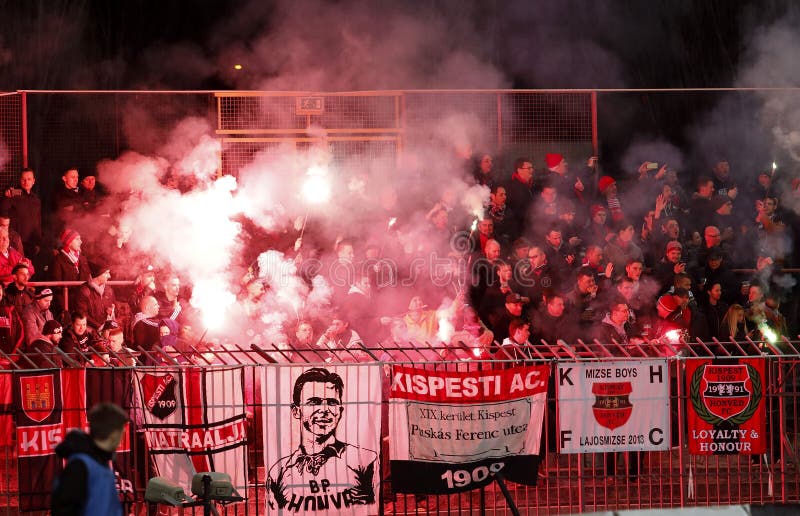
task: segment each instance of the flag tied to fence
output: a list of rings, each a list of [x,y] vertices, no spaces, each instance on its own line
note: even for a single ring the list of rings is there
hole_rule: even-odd
[[[515,482],[536,485],[544,413],[546,406],[549,365],[469,372],[435,371],[393,365],[391,374],[389,420],[392,485],[395,492],[426,493],[455,493],[481,487],[493,481],[493,474],[501,472],[504,477]]]

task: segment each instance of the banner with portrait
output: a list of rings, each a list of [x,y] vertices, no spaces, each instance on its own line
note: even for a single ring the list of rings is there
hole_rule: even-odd
[[[379,452],[380,448],[381,396],[382,369],[376,364],[318,367],[295,365],[262,365],[261,389],[263,402],[264,458],[267,474],[267,506],[264,511],[269,514],[367,515],[377,513],[380,482]]]
[[[717,360],[703,359],[690,359],[686,361],[688,440],[690,454],[739,454],[743,455],[762,454],[766,452],[765,423],[765,360],[759,357]]]
[[[413,493],[454,493],[478,488],[492,482],[494,473],[501,472],[507,480],[535,486],[540,462],[539,452],[546,401],[549,365],[469,372],[447,371],[434,371],[394,365],[391,374],[389,419],[392,486],[394,491]]]
[[[557,396],[559,420],[559,449],[561,453],[588,453],[630,451],[647,451],[668,450],[670,445],[669,376],[668,362],[665,358],[638,361],[582,362],[559,363],[558,370]]]

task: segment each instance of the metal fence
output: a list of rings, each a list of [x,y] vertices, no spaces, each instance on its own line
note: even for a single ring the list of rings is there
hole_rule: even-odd
[[[430,145],[431,138],[444,138],[459,146],[470,144],[477,151],[532,155],[540,161],[545,152],[560,152],[577,159],[596,153],[598,148],[596,94],[588,91],[393,91],[344,93],[260,92],[28,91],[5,94],[0,98],[0,140],[8,148],[6,163],[0,162],[0,188],[15,184],[21,167],[32,166],[37,172],[45,204],[63,171],[70,167],[92,171],[100,160],[119,156],[122,151],[130,149],[146,154],[156,152],[176,125],[189,116],[205,120],[223,143],[220,167],[223,173],[234,175],[258,153],[268,153],[291,146],[298,149],[324,142],[332,153],[334,163],[347,163],[349,169],[381,169],[403,167],[400,158],[404,150],[415,145]]]
[[[559,453],[557,396],[554,388],[549,389],[543,425],[543,457],[537,487],[506,483],[510,496],[505,496],[498,484],[460,494],[419,496],[393,493],[388,467],[388,429],[383,425],[381,514],[512,514],[510,502],[523,514],[561,514],[583,512],[737,504],[800,503],[800,481],[797,465],[799,390],[800,341],[720,343],[716,342],[674,343],[676,355],[668,359],[672,442],[667,452],[566,454]],[[157,367],[116,368],[120,375],[125,371],[185,370],[199,365],[206,369],[235,366],[242,368],[247,388],[257,390],[260,368],[273,366],[260,364],[295,362],[308,367],[353,362],[355,356],[372,363],[372,357],[394,356],[394,360],[381,362],[383,366],[408,365],[435,371],[493,370],[518,365],[549,364],[553,385],[560,365],[601,364],[611,361],[647,361],[664,353],[648,344],[629,347],[600,343],[548,344],[544,342],[526,347],[527,360],[481,360],[466,344],[401,346],[387,345],[332,353],[328,350],[299,350],[281,347],[169,352],[157,348],[139,356],[138,360],[162,363]],[[692,455],[688,451],[686,371],[690,360],[697,357],[711,359],[710,350],[722,352],[714,358],[714,364],[729,364],[736,357],[764,357],[766,364],[763,391],[766,407],[767,452],[763,455],[726,454]],[[281,428],[262,428],[260,414],[269,407],[256,392],[245,393],[247,412],[247,501],[219,508],[223,514],[263,514],[265,501],[264,431],[279,435]],[[46,496],[48,491],[20,494],[16,445],[12,437],[0,451],[0,498],[7,514],[17,514],[20,496]],[[156,509],[142,501],[151,458],[141,438],[130,439],[134,476],[133,514],[155,514]],[[10,421],[19,416],[7,388],[0,410],[0,421]],[[0,374],[0,384],[8,387],[15,370],[24,371],[27,359],[23,357]],[[418,361],[419,357],[430,352],[456,359],[447,361]],[[171,514],[200,514],[200,509],[172,510]],[[629,475],[631,462],[640,460],[638,475]],[[72,359],[91,361],[92,349],[85,356]],[[384,393],[383,410],[390,403]]]

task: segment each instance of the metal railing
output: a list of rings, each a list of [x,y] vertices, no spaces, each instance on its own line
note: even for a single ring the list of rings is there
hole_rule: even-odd
[[[85,364],[125,372],[227,368],[241,368],[244,380],[247,413],[247,502],[224,507],[224,514],[263,514],[266,497],[263,439],[264,432],[281,432],[280,428],[263,428],[259,415],[266,408],[255,388],[262,367],[275,367],[269,364],[335,365],[371,362],[387,366],[403,364],[434,371],[483,371],[527,364],[549,364],[552,383],[557,379],[560,366],[663,360],[666,353],[670,382],[669,395],[672,442],[668,450],[618,454],[606,453],[560,454],[558,435],[559,403],[555,389],[549,390],[543,424],[542,458],[537,486],[507,483],[508,498],[495,483],[481,489],[458,494],[419,496],[393,493],[388,468],[388,450],[392,445],[387,428],[383,428],[381,511],[385,514],[500,514],[511,513],[509,501],[523,514],[555,514],[612,510],[741,504],[800,503],[800,477],[796,468],[800,430],[797,425],[800,408],[800,341],[783,340],[775,343],[748,340],[739,342],[676,342],[667,346],[644,344],[628,346],[615,342],[537,343],[517,349],[504,348],[491,360],[483,348],[459,341],[451,344],[412,343],[360,346],[349,349],[294,348],[290,346],[231,346],[213,349],[192,345],[178,349],[136,350],[135,362],[149,366],[121,367],[119,354],[90,347],[69,356],[59,351],[44,357],[72,368]],[[689,362],[698,359],[712,360],[717,365],[757,357],[766,361],[763,393],[766,405],[767,452],[762,455],[691,455],[688,450],[686,373]],[[19,507],[18,462],[14,432],[7,432],[0,453],[0,501],[12,511]],[[151,457],[142,440],[133,439],[129,448],[136,474],[132,507],[136,514],[144,512],[143,492]],[[39,352],[35,357],[20,355],[10,370],[0,372],[0,385],[9,386],[14,374],[30,368],[34,360],[44,358]],[[12,425],[18,410],[9,393],[0,408],[0,424]],[[640,463],[638,474],[629,475],[632,460]],[[386,408],[389,401],[385,396],[380,403]]]

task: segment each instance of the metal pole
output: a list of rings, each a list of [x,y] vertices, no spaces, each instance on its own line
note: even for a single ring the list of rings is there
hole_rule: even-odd
[[[29,166],[28,151],[28,131],[27,108],[27,92],[23,91],[21,94],[21,121],[22,151],[23,167],[25,168]]]
[[[683,486],[684,467],[683,454],[683,435],[682,431],[683,427],[683,420],[682,416],[683,408],[681,401],[682,386],[681,377],[682,364],[683,360],[680,356],[675,362],[676,374],[676,400],[678,411],[677,416],[678,422],[677,426],[678,438],[679,472],[680,483],[681,487],[680,492],[680,507],[685,507],[686,503]],[[671,435],[669,439],[673,439]]]
[[[521,516],[519,511],[504,481],[503,477],[502,472],[499,471],[495,473],[495,479],[502,492],[502,493],[505,498],[512,516]]]

